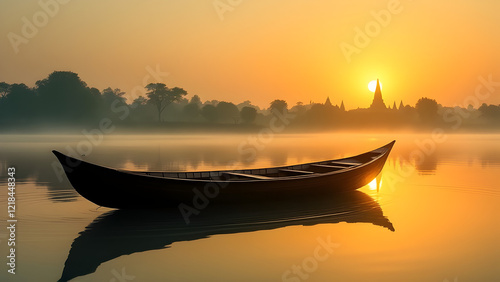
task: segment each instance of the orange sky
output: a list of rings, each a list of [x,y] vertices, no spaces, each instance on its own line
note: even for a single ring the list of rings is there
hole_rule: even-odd
[[[8,0],[0,2],[0,33],[4,35],[0,41],[0,80],[10,83],[21,82],[33,86],[36,80],[44,78],[53,70],[68,70],[76,72],[91,86],[103,89],[109,86],[123,89],[131,98],[134,87],[143,87],[148,65],[170,74],[162,80],[169,86],[184,87],[190,95],[197,94],[204,100],[218,99],[239,103],[247,99],[260,106],[268,106],[273,99],[286,99],[291,106],[298,102],[323,102],[328,95],[335,105],[343,100],[348,109],[369,106],[373,97],[367,88],[368,81],[378,78],[384,83],[383,96],[387,104],[401,101],[413,105],[421,96],[428,96],[445,105],[461,104],[465,98],[473,94],[478,83],[478,76],[492,76],[493,81],[500,81],[500,19],[497,14],[500,9],[500,2],[492,0],[477,1],[451,0],[439,1],[411,0],[315,1],[291,0],[259,1],[232,0],[138,1],[98,0],[72,1],[41,0],[48,4],[52,15],[48,15],[37,1],[26,0],[20,1]],[[363,30],[367,27],[371,28],[367,46],[355,45],[356,28]],[[40,26],[29,38],[23,36],[24,17],[33,23],[34,16]],[[372,13],[386,10],[390,17],[383,25],[376,22]],[[349,44],[359,49],[348,60],[341,49],[341,44]],[[231,5],[232,10],[218,13],[213,3]],[[500,104],[500,86],[497,92],[484,102]],[[22,43],[12,44],[14,34],[25,39]]]

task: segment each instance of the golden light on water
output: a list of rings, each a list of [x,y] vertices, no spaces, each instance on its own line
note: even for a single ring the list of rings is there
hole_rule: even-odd
[[[369,190],[377,190],[377,178],[375,178],[368,184]],[[379,184],[378,185],[379,189],[382,185],[382,179],[381,179]]]
[[[370,190],[376,190],[377,186],[377,183],[376,178],[372,180],[368,185]]]

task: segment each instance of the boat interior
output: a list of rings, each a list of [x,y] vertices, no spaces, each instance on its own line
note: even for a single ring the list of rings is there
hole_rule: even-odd
[[[382,148],[357,156],[345,159],[333,160],[310,163],[289,166],[255,169],[236,170],[214,171],[186,172],[174,172],[128,171],[126,172],[137,174],[165,178],[188,179],[207,180],[230,181],[265,180],[287,177],[299,177],[309,175],[315,175],[333,172],[339,172],[357,167],[363,164],[371,161],[381,156],[386,151]]]

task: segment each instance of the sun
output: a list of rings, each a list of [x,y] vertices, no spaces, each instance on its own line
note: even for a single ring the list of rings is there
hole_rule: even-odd
[[[371,92],[375,92],[377,83],[377,80],[373,80],[368,83],[368,88]],[[381,82],[379,80],[381,91],[383,86]]]

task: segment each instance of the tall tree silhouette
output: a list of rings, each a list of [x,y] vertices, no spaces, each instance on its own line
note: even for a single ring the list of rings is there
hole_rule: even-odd
[[[239,111],[235,104],[228,102],[226,102],[222,101],[217,104],[216,108],[219,120],[225,122],[230,121],[236,123],[237,123],[240,115]]]
[[[5,97],[9,92],[10,86],[9,84],[4,82],[0,82],[0,99]]]
[[[257,110],[253,107],[245,106],[241,109],[240,115],[243,123],[251,124],[256,118],[257,114]]]
[[[146,92],[149,99],[148,102],[156,106],[158,113],[158,121],[161,122],[161,115],[166,106],[172,103],[181,101],[183,96],[187,95],[187,91],[183,89],[178,87],[170,88],[166,87],[166,85],[162,83],[151,83],[146,86],[146,89],[150,92]]]
[[[194,94],[189,103],[192,104],[194,103],[195,104],[201,105],[202,104],[201,99],[198,95]]]
[[[199,116],[201,111],[200,109],[200,105],[197,103],[190,103],[186,105],[185,105],[183,109],[184,116],[185,114],[190,121],[194,120]]]
[[[212,122],[214,122],[218,119],[216,107],[210,104],[207,104],[203,106],[201,110],[201,114],[207,121]]]
[[[43,111],[43,116],[54,121],[66,121],[87,120],[93,116],[98,110],[98,105],[101,100],[97,93],[88,88],[86,83],[75,73],[67,71],[55,71],[49,75],[46,79],[40,80],[36,82],[38,97],[39,95],[39,106]]]
[[[269,108],[271,112],[276,111],[280,112],[281,113],[287,110],[288,108],[287,102],[284,100],[277,100],[279,99],[272,101]]]
[[[116,110],[119,108],[127,105],[126,102],[126,98],[124,97],[125,93],[118,88],[112,89],[110,86],[102,91],[102,114],[103,114],[114,119],[123,119],[123,113]]]
[[[34,91],[30,88],[24,84],[13,84],[9,86],[8,94],[4,96],[1,100],[0,110],[1,116],[7,117],[11,120],[22,121],[26,121],[31,119],[35,116],[36,98]]]
[[[148,100],[143,96],[139,96],[138,98],[134,99],[130,107],[133,109],[135,109],[146,106]]]
[[[500,119],[500,105],[496,106],[497,105],[488,105],[484,103],[478,109],[482,116],[488,119]]]
[[[430,122],[435,120],[437,118],[438,104],[436,100],[424,97],[420,99],[417,102],[415,107],[422,121]]]
[[[113,89],[110,86],[102,91],[102,96],[105,102],[105,104],[109,105],[116,100],[120,101],[121,102],[125,102],[125,98],[123,97],[125,93],[126,92],[122,92],[119,88]]]

